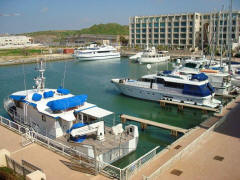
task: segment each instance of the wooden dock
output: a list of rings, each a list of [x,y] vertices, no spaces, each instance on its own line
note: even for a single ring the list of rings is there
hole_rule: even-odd
[[[155,121],[145,120],[147,119],[138,118],[136,117],[123,114],[120,116],[122,123],[124,123],[128,120],[129,121],[133,121],[141,123],[141,127],[143,131],[148,125],[151,126],[159,127],[160,128],[170,130],[172,135],[177,136],[178,134],[178,132],[186,134],[185,133],[189,131],[186,129],[181,128],[165,124],[156,122]]]
[[[203,110],[205,112],[210,111],[214,112],[218,112],[219,110],[220,109],[207,107],[197,105],[189,104],[182,103],[173,101],[163,100],[159,100],[161,106],[164,107],[165,107],[166,103],[167,104],[177,105],[178,106],[178,110],[182,111],[185,108],[183,107],[187,107],[197,109]]]

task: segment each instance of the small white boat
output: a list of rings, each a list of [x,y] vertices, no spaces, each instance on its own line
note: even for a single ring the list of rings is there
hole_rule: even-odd
[[[140,64],[153,63],[159,63],[167,61],[171,58],[170,57],[167,53],[160,52],[159,54],[156,50],[155,47],[153,47],[149,49],[147,48],[138,59],[138,61]]]
[[[86,49],[80,50],[78,49],[74,51],[74,55],[73,56],[79,60],[87,61],[90,60],[98,60],[111,59],[120,58],[120,54],[117,50],[117,49],[111,46],[107,46],[105,45],[101,46],[97,46],[96,44],[89,45],[91,46],[84,48]]]
[[[137,61],[139,57],[140,58],[142,56],[143,52],[138,52],[138,53],[134,55],[129,57],[130,61],[131,60]]]

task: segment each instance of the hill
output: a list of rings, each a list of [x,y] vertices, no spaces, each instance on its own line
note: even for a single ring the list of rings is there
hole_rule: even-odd
[[[51,37],[58,40],[67,37],[72,36],[76,36],[82,34],[93,34],[112,35],[128,35],[128,26],[126,25],[122,25],[115,23],[110,23],[106,24],[102,24],[94,25],[88,28],[80,29],[82,30],[64,30],[46,31],[41,31],[28,33],[24,33],[24,35],[27,35],[32,37],[47,36]]]

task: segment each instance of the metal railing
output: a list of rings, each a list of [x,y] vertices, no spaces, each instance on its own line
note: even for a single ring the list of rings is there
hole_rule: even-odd
[[[23,145],[27,145],[34,142],[38,143],[54,151],[62,154],[69,157],[73,158],[77,157],[78,162],[79,164],[83,164],[85,166],[91,167],[96,169],[96,171],[105,173],[109,176],[122,180],[127,180],[145,164],[151,160],[157,153],[159,146],[156,147],[123,169],[116,167],[108,163],[101,161],[99,161],[77,150],[72,147],[67,146],[59,142],[49,138],[36,132],[30,130],[26,127],[19,124],[8,119],[4,117],[0,116],[0,124],[12,130],[21,135],[23,139],[26,139],[26,141],[21,140]]]
[[[122,177],[126,180],[127,180],[135,173],[144,165],[155,157],[157,153],[157,150],[161,147],[159,146],[156,147],[147,153],[142,156],[138,159],[133,162],[123,169],[122,170]]]

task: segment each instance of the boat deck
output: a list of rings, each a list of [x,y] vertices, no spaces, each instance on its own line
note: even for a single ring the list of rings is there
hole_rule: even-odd
[[[132,139],[135,138],[131,135],[126,133],[126,131],[119,135],[115,135],[111,133],[111,127],[109,127],[105,126],[105,132],[104,141],[97,140],[95,135],[94,134],[92,135],[87,136],[87,137],[84,141],[80,143],[76,143],[72,141],[67,141],[67,138],[63,136],[56,139],[58,141],[68,146],[71,146],[85,153],[87,152],[87,148],[85,147],[83,147],[83,145],[87,145],[92,146],[96,149],[98,154],[101,154],[107,152],[112,149],[117,148],[119,148],[119,146],[124,144],[128,142]]]

